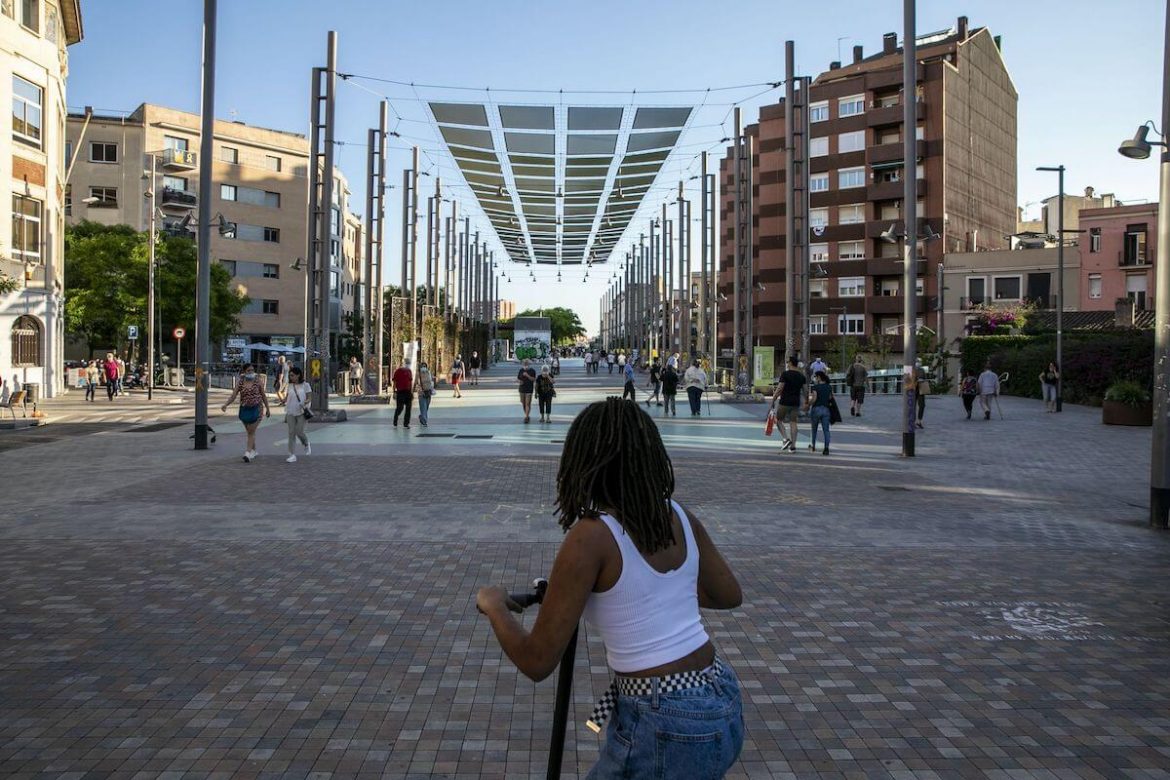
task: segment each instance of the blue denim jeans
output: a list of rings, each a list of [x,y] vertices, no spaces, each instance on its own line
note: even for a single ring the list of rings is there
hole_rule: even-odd
[[[725,664],[722,673],[707,684],[681,691],[653,696],[619,696],[617,706],[611,717],[599,761],[587,775],[587,780],[607,780],[612,778],[684,778],[691,780],[715,780],[722,777],[735,763],[743,746],[744,732],[741,696],[737,677],[731,667]]]
[[[830,411],[828,406],[813,406],[810,411],[810,415],[812,430],[812,444],[815,449],[817,440],[818,426],[823,427],[824,445],[827,449],[830,444]]]

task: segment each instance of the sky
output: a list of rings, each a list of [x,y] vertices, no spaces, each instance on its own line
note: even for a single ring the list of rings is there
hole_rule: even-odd
[[[421,168],[440,178],[464,208],[472,199],[429,123],[423,100],[458,100],[500,100],[574,104],[701,105],[647,200],[647,214],[675,193],[679,179],[697,172],[698,153],[707,148],[716,159],[731,128],[731,103],[742,106],[745,124],[756,120],[758,106],[777,102],[783,91],[756,86],[783,79],[784,41],[794,40],[798,73],[815,76],[862,44],[867,55],[880,49],[883,32],[902,32],[902,3],[897,0],[824,0],[818,2],[738,0],[736,23],[719,13],[727,5],[703,0],[448,0],[442,4],[394,0],[219,0],[215,114],[255,125],[307,133],[311,67],[324,65],[327,30],[339,32],[338,71],[363,77],[340,82],[337,93],[337,162],[351,182],[353,211],[363,211],[366,129],[377,124],[379,101],[391,98],[393,138],[388,160],[388,181],[399,181],[415,143],[424,149]],[[1116,153],[1117,143],[1159,112],[1164,3],[1154,0],[966,0],[918,0],[918,35],[951,27],[960,15],[1002,37],[1005,61],[1018,91],[1018,204],[1038,216],[1038,202],[1056,192],[1055,175],[1035,172],[1039,165],[1066,165],[1066,192],[1113,192],[1124,202],[1157,199],[1157,163],[1128,161]],[[103,113],[129,112],[144,101],[199,112],[202,0],[81,0],[86,40],[70,48],[69,109],[91,106]],[[616,257],[583,280],[583,269],[565,270],[558,284],[555,268],[539,270],[534,284],[527,269],[505,260],[501,296],[524,308],[567,306],[576,310],[590,332],[596,332],[600,299],[619,263]],[[400,192],[394,188],[387,196],[386,280],[393,283],[399,276]],[[572,94],[577,90],[608,90],[626,94]],[[653,90],[689,90],[673,94],[646,94]],[[645,224],[640,214],[630,231]]]

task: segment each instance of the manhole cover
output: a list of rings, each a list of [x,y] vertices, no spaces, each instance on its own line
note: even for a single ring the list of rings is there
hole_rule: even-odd
[[[168,422],[151,424],[139,427],[125,429],[117,432],[124,433],[143,433],[156,432],[173,428],[180,427],[187,425],[188,423],[180,421],[178,422]]]

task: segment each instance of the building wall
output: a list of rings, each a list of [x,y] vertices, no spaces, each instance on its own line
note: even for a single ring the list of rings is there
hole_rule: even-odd
[[[24,3],[0,3],[0,57],[5,75],[0,80],[0,98],[10,109],[6,126],[0,129],[6,142],[0,155],[0,203],[7,212],[0,222],[0,272],[22,283],[18,291],[0,296],[0,378],[38,384],[42,395],[51,398],[64,390],[63,351],[63,219],[66,176],[65,155],[66,80],[69,71],[66,47],[81,40],[80,8],[76,0],[34,4],[36,19],[23,19]],[[14,99],[16,76],[39,89],[40,115],[39,141],[30,144],[17,137]],[[24,234],[32,237],[28,242],[14,241],[13,209],[17,198],[28,198],[29,207],[40,211],[39,230],[31,220]],[[14,327],[32,321],[36,335],[35,359],[27,362],[14,360]]]
[[[1080,212],[1080,229],[1087,231],[1080,236],[1083,261],[1080,282],[1080,309],[1114,311],[1117,299],[1129,296],[1129,291],[1135,287],[1145,288],[1145,296],[1135,296],[1139,309],[1154,310],[1155,275],[1154,264],[1157,247],[1157,204],[1140,204],[1120,207],[1085,210]],[[1131,226],[1144,226],[1146,236],[1144,262],[1137,258],[1127,258],[1134,263],[1128,265],[1125,250],[1126,233]]]
[[[509,300],[501,300],[499,304],[500,306],[500,320],[510,320],[516,316],[516,302]]]

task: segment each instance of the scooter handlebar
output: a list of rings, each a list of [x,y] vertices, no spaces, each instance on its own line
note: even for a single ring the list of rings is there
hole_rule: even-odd
[[[526,609],[531,606],[541,604],[548,587],[548,581],[544,578],[537,578],[533,580],[531,592],[521,593],[509,594],[509,598],[523,609]]]

